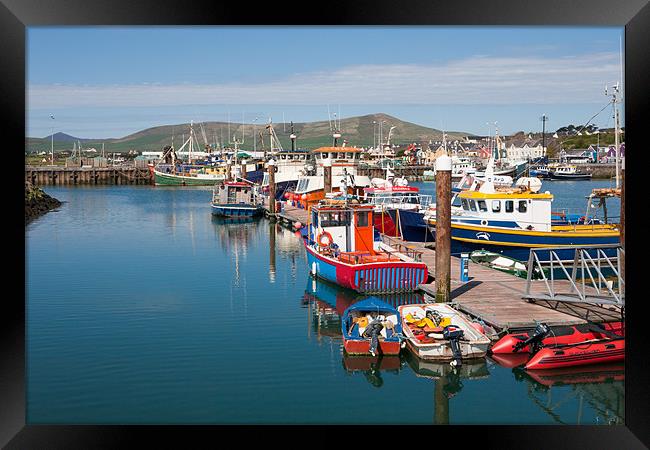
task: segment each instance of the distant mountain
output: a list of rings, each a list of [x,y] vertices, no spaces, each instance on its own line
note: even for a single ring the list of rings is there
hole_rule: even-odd
[[[379,124],[383,121],[382,128],[383,141],[387,140],[389,130],[393,127],[390,144],[405,144],[442,140],[442,131],[401,120],[386,114],[379,113],[369,115],[340,119],[340,130],[342,135],[339,144],[346,140],[348,146],[371,146],[378,143]],[[55,150],[71,149],[73,142],[80,140],[84,147],[100,148],[103,142],[107,152],[114,151],[120,152],[132,150],[141,151],[158,151],[173,142],[177,150],[189,134],[190,123],[166,125],[149,128],[118,139],[81,139],[61,133],[54,134]],[[239,140],[244,139],[243,149],[251,150],[255,147],[259,150],[269,145],[268,131],[265,124],[248,124],[220,122],[194,123],[194,131],[200,145],[204,145],[206,140],[211,145],[224,143],[229,144],[228,131]],[[298,148],[315,148],[332,145],[332,134],[329,120],[294,124],[294,132],[297,137],[296,144]],[[283,148],[290,148],[291,127],[289,123],[273,123],[274,128]],[[45,138],[26,138],[26,151],[34,151],[49,150],[51,143],[49,136]],[[449,140],[460,139],[472,134],[464,132],[445,132]],[[252,142],[255,135],[256,143]]]
[[[82,142],[91,140],[93,139],[87,139],[75,137],[62,132],[58,132],[53,135],[54,142],[75,142],[80,141]],[[53,140],[52,139],[52,135],[49,135],[41,139],[43,139],[49,141]]]

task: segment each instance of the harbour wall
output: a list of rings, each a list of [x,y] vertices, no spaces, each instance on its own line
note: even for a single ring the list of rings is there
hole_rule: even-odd
[[[52,185],[121,185],[144,184],[152,184],[153,180],[152,176],[148,168],[141,168],[132,166],[118,167],[108,167],[104,168],[94,167],[89,168],[77,167],[35,166],[25,166],[25,181],[37,186]]]

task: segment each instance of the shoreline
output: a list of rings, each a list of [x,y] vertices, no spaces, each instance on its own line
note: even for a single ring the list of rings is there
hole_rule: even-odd
[[[57,199],[50,196],[43,191],[39,187],[32,185],[29,181],[25,181],[25,225],[27,225],[34,220],[50,211],[60,207],[63,203]]]

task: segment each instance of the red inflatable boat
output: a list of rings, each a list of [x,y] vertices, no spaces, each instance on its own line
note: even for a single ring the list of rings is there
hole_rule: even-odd
[[[525,367],[528,370],[552,369],[599,363],[623,361],[625,352],[625,338],[618,338],[616,339],[601,339],[571,344],[561,345],[552,345],[546,346],[535,353]]]
[[[618,336],[624,337],[624,326],[623,322],[610,322],[612,323],[594,324],[581,324],[573,326],[559,327],[552,327],[550,332],[541,342],[543,346],[562,344],[572,344],[590,340],[610,338]],[[506,335],[493,345],[490,350],[492,354],[506,354],[531,351],[528,345],[521,346],[522,343],[533,336],[536,330],[531,330],[518,333],[514,333]],[[517,344],[521,347],[516,350]]]

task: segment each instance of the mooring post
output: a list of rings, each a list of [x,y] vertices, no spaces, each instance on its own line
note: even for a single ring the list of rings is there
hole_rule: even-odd
[[[435,273],[436,295],[436,302],[446,303],[450,300],[451,244],[451,176],[452,162],[449,156],[444,155],[436,158],[436,219],[435,232],[436,236],[435,257]]]
[[[332,192],[332,163],[330,158],[323,159],[324,179],[324,190],[325,194]]]
[[[274,159],[270,159],[268,162],[269,186],[269,211],[272,215],[276,213],[276,203],[275,205],[276,197],[275,170],[275,164],[276,164]]]
[[[620,181],[621,185],[620,210],[620,243],[623,250],[623,256],[620,262],[620,275],[622,280],[625,281],[625,174],[625,158],[622,158],[621,169],[621,177]],[[622,290],[623,288],[619,286],[619,290]]]

